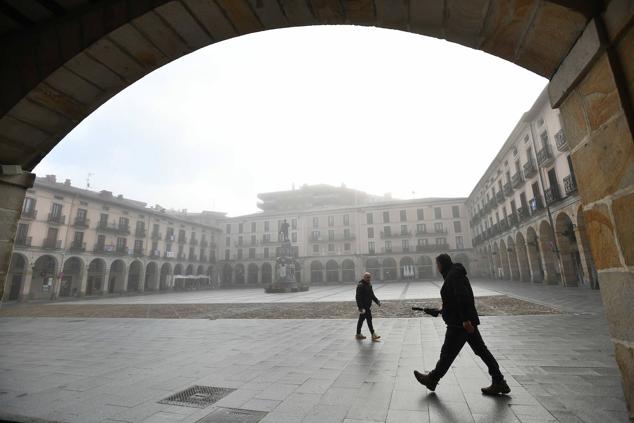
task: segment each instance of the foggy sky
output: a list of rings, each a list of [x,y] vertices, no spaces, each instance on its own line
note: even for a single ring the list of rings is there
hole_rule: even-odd
[[[114,97],[75,128],[34,170],[40,176],[50,173],[73,180],[73,185],[84,187],[89,172],[92,190],[104,190],[168,208],[223,211],[233,215],[256,212],[256,193],[283,190],[306,183],[341,184],[375,194],[391,193],[395,198],[467,196],[489,164],[522,114],[528,110],[546,84],[545,79],[491,55],[443,41],[392,30],[346,26],[322,26],[269,31],[236,38],[199,50],[153,72]]]

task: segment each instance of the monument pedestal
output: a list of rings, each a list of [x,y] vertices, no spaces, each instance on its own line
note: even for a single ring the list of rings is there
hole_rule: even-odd
[[[266,293],[280,293],[304,291],[308,291],[308,286],[303,284],[298,283],[296,276],[296,266],[298,265],[293,255],[290,241],[286,240],[283,241],[276,258],[275,273],[272,283],[264,289]]]

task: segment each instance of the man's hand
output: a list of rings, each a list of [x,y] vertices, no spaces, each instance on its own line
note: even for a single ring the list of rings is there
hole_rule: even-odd
[[[467,321],[463,322],[463,327],[466,331],[467,333],[471,334],[475,332],[475,328],[471,322],[470,321]]]
[[[381,303],[378,299],[377,302],[378,307],[381,307]]]
[[[360,310],[359,308],[359,313],[361,314],[365,314],[366,310],[365,312],[365,309],[361,308]]]

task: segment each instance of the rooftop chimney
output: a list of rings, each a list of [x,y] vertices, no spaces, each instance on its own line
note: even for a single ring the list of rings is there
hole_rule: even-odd
[[[100,195],[104,197],[112,197],[112,193],[111,191],[103,190],[101,192],[100,190]]]
[[[65,179],[64,185],[69,186],[71,186],[71,180],[69,179]]]
[[[117,195],[118,200],[119,199],[123,199],[123,195],[122,194],[118,194],[120,195]]]
[[[44,178],[49,182],[55,183],[56,181],[56,175],[52,174],[44,176],[46,177]]]

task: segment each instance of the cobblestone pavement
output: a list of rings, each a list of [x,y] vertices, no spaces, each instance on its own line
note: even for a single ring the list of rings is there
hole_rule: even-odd
[[[262,423],[306,422],[337,423],[383,422],[627,422],[627,417],[618,373],[597,291],[482,281],[475,285],[560,308],[562,314],[484,317],[481,330],[513,390],[509,397],[483,397],[478,389],[489,381],[484,366],[467,347],[434,393],[429,393],[413,379],[412,369],[431,369],[437,359],[445,328],[440,319],[425,318],[375,319],[383,342],[354,341],[354,321],[349,319],[257,320],[154,319],[0,318],[0,417],[19,416],[69,422],[196,422],[217,407],[234,407],[268,412]],[[221,386],[237,389],[210,408],[200,409],[158,404],[162,398],[193,385]]]

